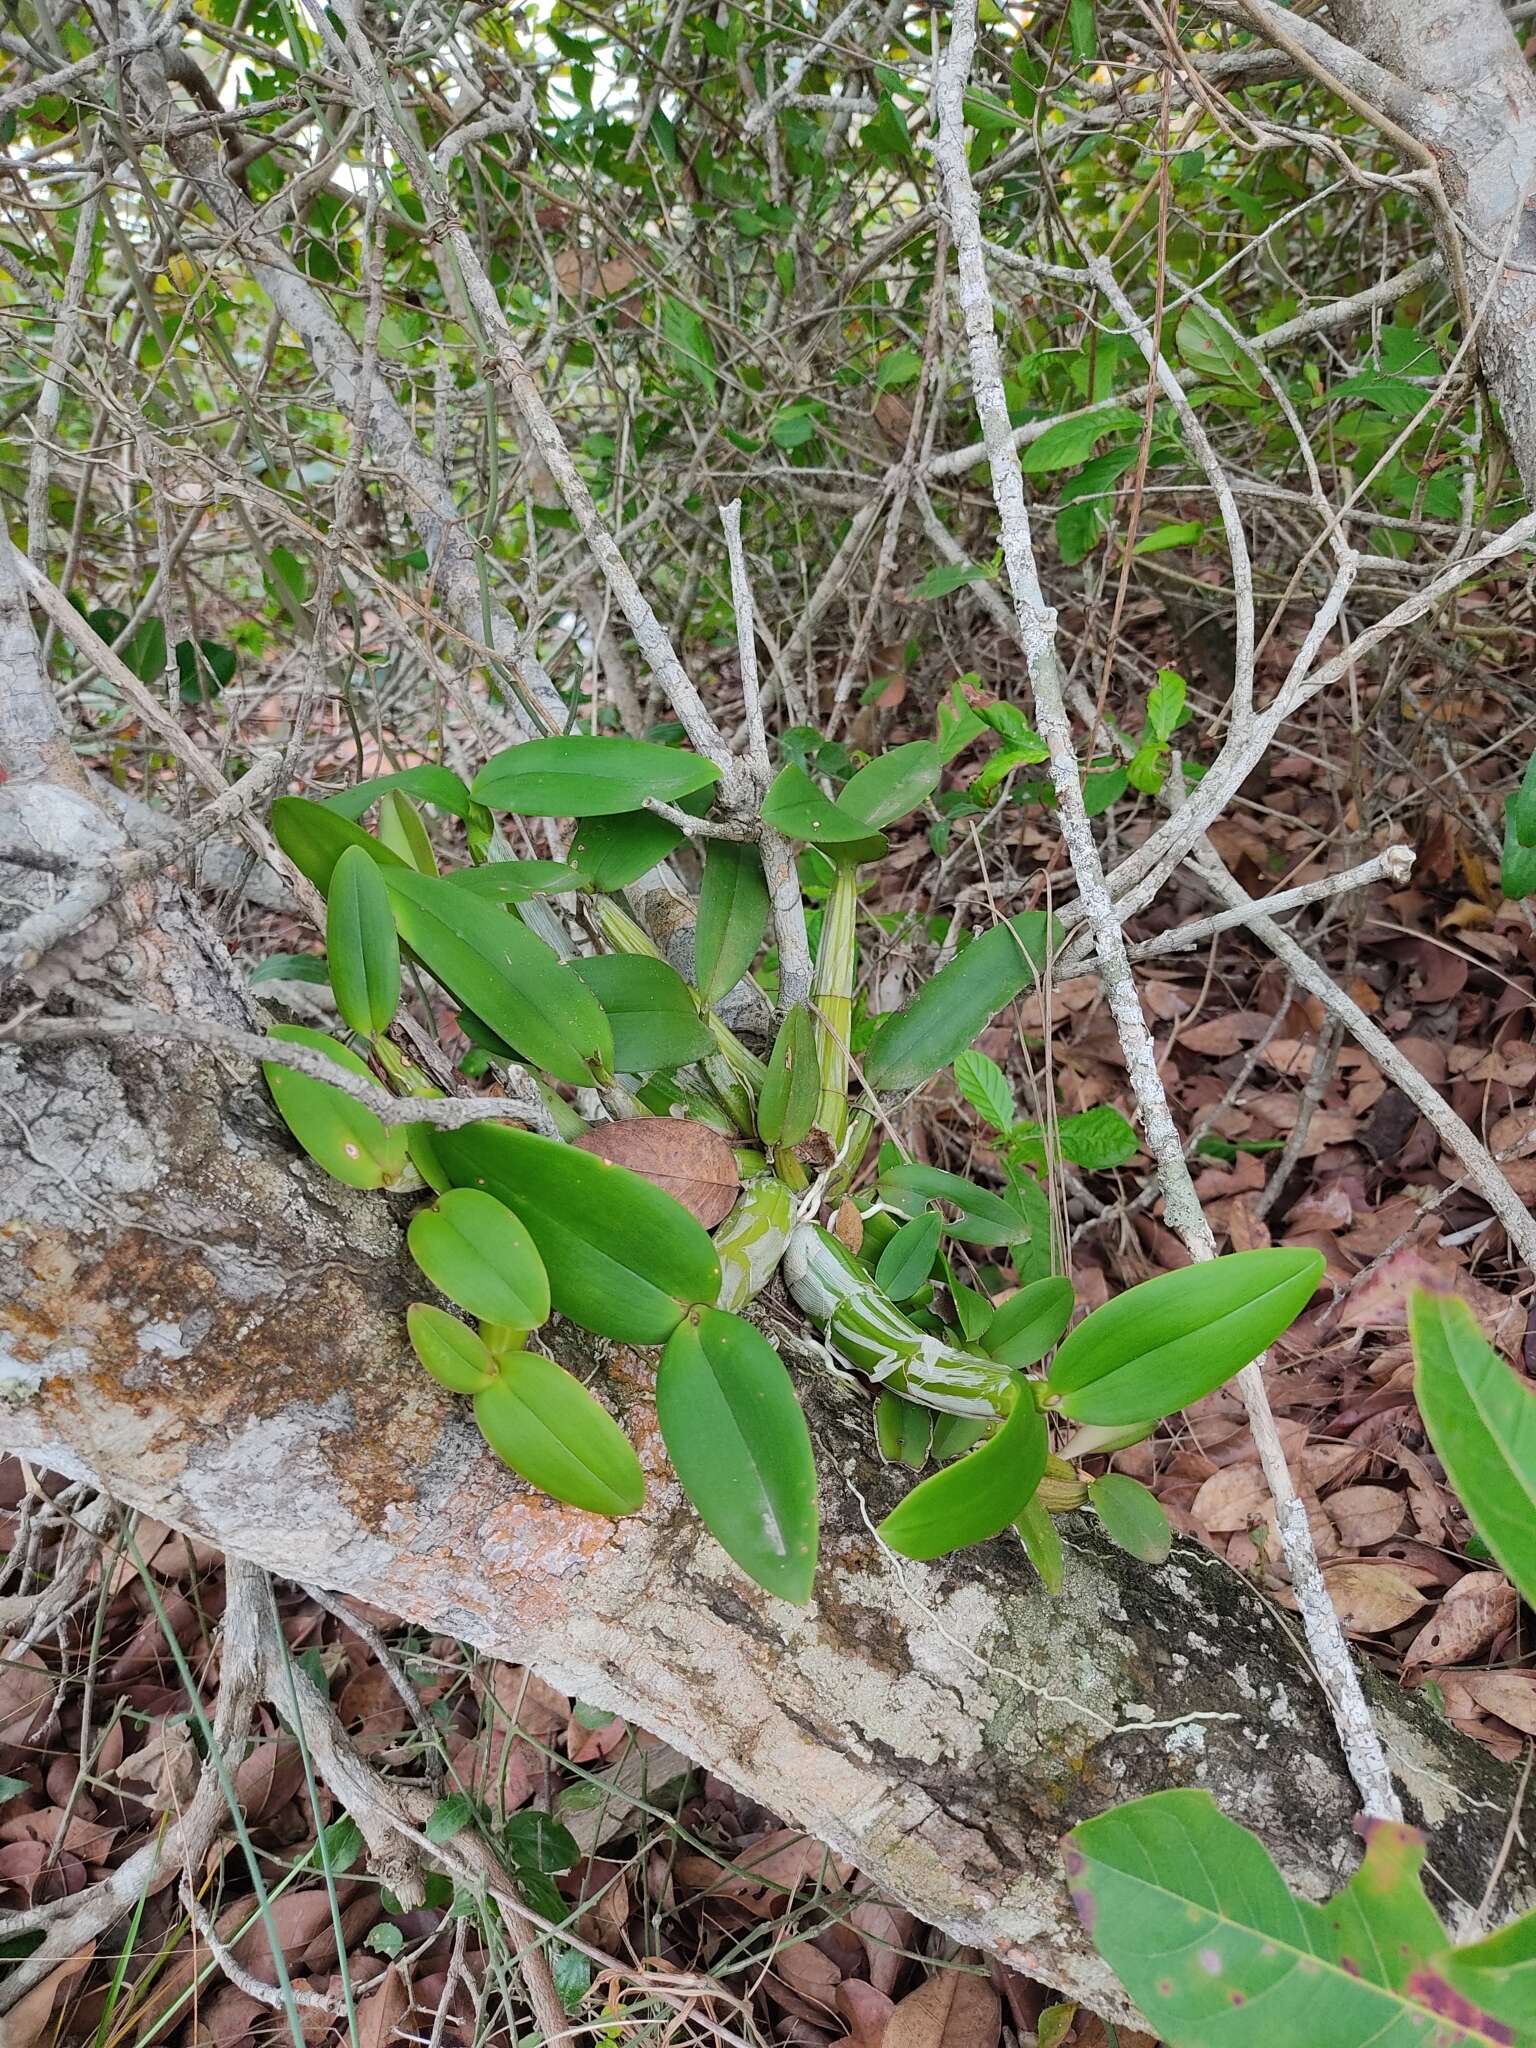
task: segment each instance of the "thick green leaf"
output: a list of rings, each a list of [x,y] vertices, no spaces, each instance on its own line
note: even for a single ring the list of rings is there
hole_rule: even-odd
[[[1519,2037],[1484,2014],[1448,2002],[1424,1961],[1453,1954],[1419,1881],[1424,1839],[1398,1822],[1368,1823],[1366,1860],[1344,1888],[1324,1906],[1293,1897],[1258,1838],[1224,1818],[1205,1791],[1175,1789],[1128,1802],[1074,1828],[1063,1845],[1073,1901],[1090,1936],[1159,2035],[1178,2048],[1300,2048],[1487,2048],[1536,2039],[1530,2027]]]
[[[1324,1273],[1323,1254],[1308,1249],[1272,1248],[1232,1254],[1156,1277],[1132,1288],[1095,1310],[1069,1334],[1056,1353],[1046,1384],[1063,1413],[1078,1421],[1102,1424],[1143,1423],[1171,1414],[1205,1395],[1259,1355],[1293,1322],[1309,1301]]]
[[[749,1324],[727,1312],[707,1308],[681,1322],[668,1341],[657,1373],[656,1404],[662,1435],[678,1478],[709,1531],[747,1575],[776,1596],[802,1604],[810,1597],[817,1555],[816,1475],[809,1433],[792,1382],[773,1347]]]
[[[706,398],[713,402],[717,396],[717,388],[714,347],[707,326],[698,312],[676,297],[668,296],[663,301],[661,320],[662,333],[668,349],[680,369],[699,384]]]
[[[472,809],[471,793],[460,777],[444,767],[423,763],[415,767],[367,779],[346,790],[324,800],[325,809],[353,821],[360,818],[376,800],[391,792],[418,797],[467,821]]]
[[[271,813],[272,831],[284,853],[322,894],[327,894],[336,862],[349,847],[362,847],[379,866],[389,871],[407,865],[393,852],[365,830],[322,805],[299,797],[285,796],[274,801]]]
[[[750,969],[763,941],[770,902],[759,853],[753,845],[731,841],[709,840],[705,846],[695,939],[695,982],[702,998],[713,1004],[735,987]]]
[[[1486,1342],[1469,1307],[1454,1296],[1417,1290],[1409,1301],[1409,1326],[1416,1367],[1415,1396],[1430,1439],[1457,1494],[1490,1551],[1526,1601],[1536,1603],[1536,1394]]]
[[[568,1829],[547,1812],[525,1809],[508,1816],[500,1829],[502,1844],[508,1857],[520,1873],[534,1873],[552,1876],[571,1868],[581,1859],[581,1848]]]
[[[840,807],[874,831],[893,823],[921,804],[937,788],[944,762],[937,742],[926,741],[899,746],[873,759],[847,782],[838,799]]]
[[[899,1302],[910,1300],[930,1277],[940,1238],[941,1220],[937,1212],[928,1210],[899,1227],[881,1251],[874,1273],[876,1283],[891,1299]]]
[[[569,864],[577,873],[584,888],[601,894],[624,889],[666,858],[682,843],[685,835],[679,827],[649,811],[640,810],[583,819],[567,848]]]
[[[648,742],[603,735],[571,735],[522,743],[493,756],[475,779],[472,796],[491,807],[519,814],[583,818],[640,810],[647,798],[671,802],[718,781],[719,768],[701,756]]]
[[[959,1054],[954,1061],[955,1081],[962,1095],[978,1112],[993,1130],[1004,1133],[1011,1129],[1016,1119],[1016,1109],[1008,1080],[996,1063],[985,1053],[972,1049]]]
[[[802,1143],[810,1131],[819,1100],[820,1074],[813,1019],[804,1005],[795,1005],[786,1015],[778,1031],[757,1105],[758,1132],[765,1144],[792,1146]]]
[[[989,1441],[919,1484],[879,1525],[880,1538],[901,1556],[925,1561],[992,1538],[1017,1520],[1031,1500],[1044,1473],[1048,1442],[1045,1420],[1027,1391],[1021,1391],[1009,1415]]]
[[[876,1441],[881,1455],[887,1462],[904,1464],[919,1471],[929,1458],[935,1413],[886,1388],[881,1388],[877,1396],[875,1412]]]
[[[615,1517],[637,1511],[644,1501],[644,1476],[633,1447],[615,1420],[571,1374],[543,1355],[523,1351],[499,1359],[497,1381],[474,1396],[475,1418],[488,1445],[504,1463],[535,1487],[574,1507]]]
[[[919,1213],[929,1202],[941,1201],[960,1211],[957,1217],[945,1217],[942,1226],[945,1234],[965,1242],[993,1246],[1022,1242],[1029,1236],[1029,1228],[1021,1213],[1001,1197],[947,1171],[918,1164],[902,1164],[884,1170],[878,1181],[880,1193],[890,1206],[909,1216]]]
[[[411,1343],[421,1364],[439,1383],[457,1394],[474,1395],[493,1383],[497,1376],[496,1361],[478,1334],[458,1318],[433,1305],[417,1301],[407,1308],[407,1325]]]
[[[477,896],[503,904],[519,904],[545,895],[574,891],[583,887],[583,877],[571,866],[558,862],[529,859],[496,862],[454,870],[446,877],[449,881]]]
[[[779,772],[764,797],[761,814],[764,822],[787,836],[821,846],[839,846],[858,859],[878,858],[887,848],[882,834],[874,833],[864,819],[824,793],[808,773],[796,763],[789,763]]]
[[[1110,1472],[1089,1484],[1089,1501],[1110,1538],[1126,1552],[1144,1562],[1156,1565],[1165,1562],[1172,1547],[1172,1533],[1167,1516],[1156,1497],[1143,1485],[1126,1475]]]
[[[268,956],[246,974],[247,985],[254,986],[270,980],[290,980],[323,987],[328,984],[329,977],[325,960],[320,955],[280,953]]]
[[[584,1151],[506,1126],[483,1124],[439,1135],[438,1154],[459,1185],[481,1187],[515,1212],[531,1234],[547,1272],[554,1309],[588,1329],[630,1343],[663,1344],[691,1305],[714,1305],[720,1286],[720,1265],[711,1239],[684,1207],[640,1176]]]
[[[280,1114],[298,1143],[333,1177],[360,1190],[392,1185],[405,1172],[407,1146],[404,1126],[386,1126],[369,1108],[338,1090],[285,1067],[263,1062],[262,1072]],[[377,1081],[364,1062],[347,1048],[322,1032],[295,1025],[280,1025],[270,1031],[271,1038],[316,1050],[361,1079]]]
[[[423,820],[409,797],[397,790],[387,790],[380,800],[377,821],[377,837],[408,866],[423,874],[436,875],[439,871],[435,851]]]
[[[327,909],[326,936],[329,975],[338,1010],[350,1029],[366,1038],[387,1031],[398,1004],[400,991],[400,951],[394,916],[381,870],[364,849],[351,846],[340,855],[333,871]]]
[[[714,1042],[708,1027],[701,1019],[687,985],[667,962],[642,955],[608,954],[577,960],[572,968],[601,1005],[612,1031],[614,1071],[635,1075],[671,1070],[710,1054]]]
[[[979,936],[924,985],[910,1003],[879,1025],[863,1062],[867,1084],[880,1090],[905,1091],[915,1089],[966,1050],[1000,1008],[1034,985],[1049,953],[1059,944],[1060,932],[1055,920],[1042,912],[1025,912]]]
[[[590,1061],[611,1070],[612,1037],[603,1011],[587,987],[513,914],[442,878],[423,876],[403,867],[386,872],[401,937],[443,987],[532,1065],[575,1085],[588,1085],[594,1078]]]
[[[1089,458],[1100,440],[1110,433],[1122,433],[1140,425],[1140,416],[1129,407],[1111,407],[1097,412],[1055,422],[1022,452],[1022,466],[1026,475],[1041,475],[1076,467]]]
[[[1037,1362],[1061,1340],[1071,1318],[1075,1297],[1071,1280],[1053,1275],[1027,1284],[999,1307],[985,1334],[983,1349],[999,1362],[1021,1371]]]
[[[409,1252],[428,1279],[455,1303],[485,1321],[527,1332],[544,1322],[550,1311],[549,1283],[533,1239],[515,1214],[492,1196],[475,1188],[454,1188],[412,1218],[408,1231]]]
[[[1053,1596],[1061,1591],[1064,1580],[1064,1553],[1062,1540],[1055,1520],[1037,1498],[1029,1503],[1015,1521],[1014,1527],[1046,1591]]]

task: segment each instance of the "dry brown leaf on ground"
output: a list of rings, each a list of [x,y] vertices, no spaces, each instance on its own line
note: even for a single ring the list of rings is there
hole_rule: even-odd
[[[1501,1573],[1490,1571],[1470,1572],[1447,1591],[1435,1614],[1415,1638],[1404,1656],[1407,1670],[1463,1664],[1479,1654],[1516,1621],[1518,1602],[1511,1586]]]
[[[6,2048],[34,2048],[34,2044],[54,2039],[54,2009],[76,1979],[84,1972],[94,1956],[96,1944],[90,1941],[77,1953],[60,1964],[12,2007],[4,2023],[3,2039]]]
[[[904,1952],[910,1945],[915,1927],[913,1915],[874,1896],[858,1900],[848,1915],[848,1923],[858,1935],[865,1952],[870,1982],[879,1991],[890,1995],[906,1966],[907,1957]]]
[[[1503,1721],[1523,1734],[1536,1738],[1536,1671],[1507,1669],[1457,1671],[1454,1675],[1482,1711]]]
[[[1425,1605],[1424,1596],[1406,1575],[1390,1565],[1356,1559],[1329,1566],[1323,1574],[1335,1609],[1347,1633],[1363,1635],[1384,1634],[1402,1625]]]
[[[1269,1497],[1267,1485],[1258,1464],[1242,1464],[1218,1471],[1202,1484],[1194,1499],[1190,1512],[1197,1523],[1217,1534],[1228,1534],[1251,1529],[1263,1520]]]
[[[887,1994],[861,1979],[849,1977],[838,1986],[835,2000],[837,2012],[849,2030],[844,2038],[848,2048],[882,2048],[886,2026],[894,2009],[894,2002]]]
[[[1001,2029],[1001,2001],[991,1984],[981,1976],[952,1968],[941,1969],[897,2005],[886,2024],[881,2048],[995,2048]]]
[[[682,1203],[707,1230],[716,1227],[729,1214],[740,1185],[734,1150],[726,1138],[701,1121],[668,1117],[642,1117],[597,1125],[573,1141],[576,1147],[637,1173]]]
[[[1366,1484],[1345,1487],[1328,1498],[1325,1509],[1338,1530],[1339,1540],[1346,1550],[1361,1551],[1386,1541],[1399,1532],[1407,1511],[1403,1495],[1385,1487]]]

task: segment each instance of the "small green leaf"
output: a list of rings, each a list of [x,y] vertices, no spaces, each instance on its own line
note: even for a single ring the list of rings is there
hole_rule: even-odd
[[[1126,1163],[1140,1148],[1135,1130],[1121,1113],[1111,1105],[1101,1104],[1089,1110],[1061,1119],[1057,1133],[1062,1156],[1085,1171],[1106,1170]]]
[[[342,853],[350,847],[361,847],[381,868],[394,869],[406,866],[400,857],[360,827],[325,806],[299,797],[283,796],[272,803],[271,827],[281,849],[322,895],[328,894],[334,869]]]
[[[1518,846],[1525,849],[1536,848],[1536,751],[1532,752],[1518,788],[1508,805],[1508,814]]]
[[[1409,1327],[1416,1368],[1415,1397],[1429,1437],[1463,1506],[1494,1556],[1525,1600],[1536,1605],[1536,1392],[1487,1344],[1469,1307],[1454,1296],[1417,1289],[1409,1300]]]
[[[421,1364],[434,1379],[454,1393],[474,1395],[496,1379],[496,1363],[482,1339],[462,1321],[434,1305],[417,1302],[407,1308],[407,1325],[411,1343]]]
[[[1010,1086],[1000,1067],[985,1053],[972,1049],[958,1055],[953,1064],[956,1083],[964,1099],[974,1107],[992,1129],[1001,1133],[1009,1131],[1015,1120],[1015,1107]]]
[[[579,978],[513,914],[443,878],[423,876],[401,865],[385,873],[402,939],[449,993],[527,1061],[574,1085],[592,1084],[592,1061],[611,1071],[612,1035],[601,1006]]]
[[[787,1013],[779,1029],[757,1105],[757,1131],[765,1144],[794,1147],[809,1135],[819,1101],[820,1077],[814,1025],[806,1006],[797,1004]]]
[[[662,304],[661,325],[663,338],[672,357],[684,373],[698,383],[707,398],[713,402],[717,397],[716,358],[710,334],[700,314],[676,297],[668,296]]]
[[[477,1811],[476,1803],[468,1794],[458,1793],[439,1800],[428,1816],[425,1827],[428,1839],[435,1844],[443,1844],[473,1824]]]
[[[280,1115],[304,1150],[333,1177],[354,1188],[373,1189],[394,1184],[405,1170],[408,1146],[402,1125],[386,1126],[372,1110],[339,1090],[286,1067],[264,1062],[261,1070]],[[375,1083],[376,1078],[354,1053],[324,1033],[294,1024],[272,1027],[271,1038],[317,1050],[355,1076]]]
[[[644,1476],[634,1449],[616,1421],[572,1375],[542,1354],[521,1351],[499,1358],[497,1382],[475,1395],[475,1418],[488,1445],[503,1462],[534,1486],[575,1508],[616,1517],[637,1511],[644,1502]]]
[[[817,1555],[816,1475],[809,1433],[792,1383],[775,1350],[751,1325],[725,1311],[706,1309],[682,1322],[667,1343],[657,1375],[656,1404],[662,1434],[679,1481],[710,1531],[739,1566],[757,1583],[780,1598],[801,1604],[810,1598]]]
[[[430,1281],[459,1306],[487,1322],[526,1331],[543,1324],[550,1312],[549,1282],[532,1238],[514,1213],[482,1190],[460,1188],[444,1193],[432,1207],[417,1211],[407,1232],[410,1254]]]
[[[909,1216],[919,1213],[930,1201],[942,1201],[959,1210],[958,1217],[941,1219],[944,1233],[963,1242],[996,1246],[1020,1242],[1029,1236],[1028,1226],[1021,1213],[1001,1197],[947,1171],[918,1164],[900,1164],[882,1171],[878,1184],[882,1197],[894,1208]]]
[[[1156,1566],[1166,1561],[1172,1546],[1172,1533],[1166,1514],[1154,1495],[1143,1485],[1126,1475],[1110,1472],[1089,1484],[1089,1500],[1111,1540],[1133,1557]]]
[[[905,1464],[915,1471],[922,1468],[930,1454],[934,1412],[883,1387],[877,1395],[875,1414],[876,1442],[881,1455],[887,1462]]]
[[[494,755],[481,770],[471,790],[475,799],[493,808],[523,815],[587,818],[640,810],[647,798],[675,802],[718,781],[716,764],[683,750],[627,738],[596,735],[571,735],[522,743]]]
[[[1060,1593],[1064,1580],[1064,1554],[1062,1540],[1055,1520],[1037,1499],[1033,1499],[1015,1520],[1014,1528],[1047,1593],[1054,1596]]]
[[[336,861],[327,906],[326,941],[330,979],[339,1012],[351,1030],[368,1038],[388,1030],[398,1004],[400,991],[400,952],[394,917],[380,868],[363,848],[347,848]]]
[[[1206,530],[1204,522],[1196,520],[1165,523],[1137,539],[1132,552],[1135,558],[1195,544],[1202,538]]]
[[[814,844],[853,849],[856,859],[877,858],[887,849],[882,835],[871,831],[865,820],[825,795],[804,768],[792,762],[782,768],[765,794],[761,814],[764,823],[787,836]]]
[[[876,368],[874,381],[876,388],[882,391],[901,387],[913,380],[922,368],[923,358],[917,350],[909,347],[899,347],[889,351],[881,357]]]
[[[738,984],[749,971],[763,942],[769,910],[769,897],[760,857],[755,846],[734,841],[710,840],[705,843],[695,936],[695,983],[705,1003],[716,1003]]]
[[[998,1362],[1021,1371],[1036,1363],[1059,1342],[1071,1319],[1075,1297],[1071,1280],[1053,1275],[1027,1284],[1000,1306],[986,1332],[983,1349]]]
[[[944,563],[931,567],[913,588],[911,594],[916,601],[927,601],[942,597],[979,582],[996,580],[997,570],[990,565],[969,563],[959,564]]]
[[[899,746],[873,759],[853,776],[840,793],[839,805],[874,831],[893,823],[924,802],[937,786],[944,766],[937,742],[925,741]]]
[[[871,1087],[886,1091],[907,1091],[919,1086],[969,1047],[999,1009],[1035,984],[1038,974],[1061,936],[1055,919],[1042,912],[1025,912],[986,931],[927,981],[908,1005],[881,1022],[864,1059],[865,1079]]]
[[[380,799],[377,826],[379,840],[406,864],[422,874],[435,875],[440,872],[431,840],[419,812],[408,796],[397,790],[388,790]]]
[[[680,1203],[635,1173],[577,1148],[503,1125],[482,1124],[438,1134],[437,1153],[458,1184],[479,1186],[515,1212],[533,1238],[548,1276],[553,1307],[586,1329],[630,1343],[663,1344],[690,1305],[714,1303],[720,1288],[720,1264],[712,1239]]]
[[[1088,460],[1097,445],[1107,434],[1124,432],[1140,425],[1140,416],[1129,407],[1117,406],[1056,422],[1024,449],[1021,459],[1025,475],[1042,475],[1076,467]]]
[[[992,1538],[1018,1519],[1033,1496],[1044,1472],[1048,1443],[1045,1420],[1027,1391],[1022,1391],[1008,1417],[989,1441],[919,1484],[878,1526],[881,1539],[900,1555],[922,1562]]]
[[[899,1228],[881,1251],[874,1275],[876,1283],[891,1300],[908,1301],[930,1277],[940,1238],[941,1220],[937,1212],[929,1210]]]
[[[1101,1424],[1148,1422],[1173,1413],[1209,1392],[1262,1353],[1302,1312],[1324,1274],[1323,1254],[1304,1248],[1272,1248],[1231,1254],[1156,1277],[1128,1290],[1094,1311],[1069,1334],[1056,1353],[1046,1385],[1063,1413],[1078,1421]]]
[[[709,1055],[715,1041],[699,1014],[686,984],[667,962],[643,955],[606,954],[575,961],[572,969],[601,1005],[612,1031],[614,1071],[635,1075],[671,1070]]]
[[[279,953],[268,956],[248,972],[246,977],[248,985],[253,986],[272,980],[291,980],[306,984],[323,986],[328,984],[329,976],[325,960],[319,955]]]
[[[1184,719],[1187,689],[1184,678],[1173,670],[1160,669],[1157,683],[1149,693],[1147,701],[1147,729],[1153,738],[1165,743],[1171,740]]]
[[[508,1816],[500,1830],[502,1842],[508,1857],[518,1871],[554,1876],[572,1868],[581,1860],[581,1849],[570,1831],[548,1812],[525,1808]],[[605,1714],[602,1726],[612,1717]]]

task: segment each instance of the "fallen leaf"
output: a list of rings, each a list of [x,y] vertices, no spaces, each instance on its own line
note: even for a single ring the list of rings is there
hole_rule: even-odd
[[[59,1995],[93,1960],[96,1944],[90,1940],[75,1954],[61,1963],[10,2008],[4,2023],[4,2048],[30,2048],[53,2030],[50,2024]]]
[[[1406,1575],[1390,1566],[1367,1561],[1348,1561],[1329,1566],[1323,1575],[1340,1622],[1349,1634],[1371,1635],[1385,1633],[1402,1625],[1425,1605],[1424,1596]]]
[[[1515,1623],[1518,1603],[1512,1587],[1500,1572],[1470,1572],[1449,1589],[1432,1618],[1417,1635],[1405,1654],[1405,1667],[1437,1667],[1462,1664],[1481,1653],[1494,1639]]]
[[[1536,1737],[1536,1672],[1504,1669],[1460,1671],[1455,1675],[1483,1712],[1496,1716],[1528,1736]]]
[[[878,1990],[889,1995],[908,1960],[904,1952],[911,1940],[915,1924],[913,1915],[905,1909],[891,1906],[879,1899],[868,1898],[860,1901],[849,1911],[848,1922],[858,1934],[866,1953],[870,1982]]]
[[[1196,1520],[1214,1533],[1231,1533],[1252,1528],[1260,1522],[1269,1503],[1268,1487],[1257,1464],[1236,1466],[1217,1472],[1204,1482],[1192,1503],[1191,1512]]]
[[[892,1998],[872,1984],[858,1978],[847,1978],[837,1987],[835,2003],[839,2016],[847,2023],[849,2048],[882,2048],[885,2028],[895,2008]]]
[[[1406,1504],[1402,1495],[1387,1488],[1373,1485],[1358,1485],[1344,1488],[1327,1501],[1326,1510],[1336,1526],[1341,1543],[1349,1550],[1362,1550],[1383,1542],[1399,1532],[1404,1518]]]
[[[30,1649],[11,1654],[8,1648],[0,1652],[0,1745],[23,1746],[35,1736],[51,1708],[53,1697],[53,1681],[39,1655]]]
[[[1001,2001],[991,1984],[984,1977],[951,1969],[941,1969],[895,2007],[887,2023],[881,2048],[995,2048],[1001,2029]]]
[[[575,1147],[630,1169],[678,1200],[708,1230],[722,1222],[733,1206],[740,1183],[734,1150],[726,1137],[700,1121],[667,1117],[644,1117],[597,1125],[575,1140]]]

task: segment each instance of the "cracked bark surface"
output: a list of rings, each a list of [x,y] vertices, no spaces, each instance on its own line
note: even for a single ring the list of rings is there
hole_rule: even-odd
[[[283,1574],[349,1593],[533,1667],[572,1693],[629,1716],[827,1842],[928,1920],[1015,1961],[1111,2016],[1129,2008],[1079,1931],[1057,1864],[1057,1836],[1075,1820],[1127,1796],[1179,1784],[1206,1784],[1231,1816],[1258,1829],[1292,1879],[1315,1895],[1336,1883],[1352,1862],[1353,1793],[1292,1624],[1219,1561],[1190,1547],[1152,1571],[1072,1527],[1066,1592],[1044,1596],[1016,1544],[998,1542],[935,1565],[899,1566],[868,1529],[904,1486],[874,1456],[868,1402],[855,1390],[801,1375],[823,1479],[824,1564],[810,1609],[787,1608],[743,1581],[687,1509],[666,1470],[650,1404],[652,1358],[564,1331],[558,1341],[632,1430],[652,1481],[646,1512],[616,1525],[537,1496],[489,1456],[462,1407],[420,1372],[406,1342],[403,1306],[419,1289],[402,1246],[403,1201],[351,1193],[308,1165],[274,1117],[257,1074],[189,1046],[112,1047],[0,1048],[0,1184],[8,1191],[0,1247],[0,1433],[8,1447]],[[1414,1699],[1376,1682],[1372,1696],[1410,1814],[1432,1833],[1432,1862],[1450,1912],[1480,1898],[1499,1856],[1516,1777]],[[86,933],[57,972],[133,983],[203,1014],[250,1021],[231,966],[174,886],[136,930]],[[76,795],[0,788],[0,845],[16,843],[21,818],[110,831]],[[1502,1914],[1536,1902],[1536,1856],[1517,1840],[1494,1901]]]

